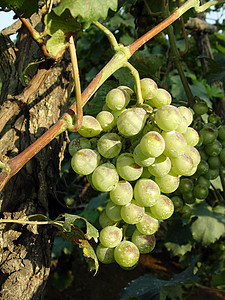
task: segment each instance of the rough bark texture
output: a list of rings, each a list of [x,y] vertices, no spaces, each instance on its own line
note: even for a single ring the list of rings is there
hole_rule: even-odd
[[[49,276],[51,252],[55,231],[49,226],[24,226],[9,223],[0,225],[0,299],[41,299],[46,280]],[[0,143],[1,155],[5,154],[12,157],[19,153],[46,131],[50,126],[54,124],[66,109],[68,105],[68,99],[71,93],[73,86],[71,72],[71,67],[69,59],[64,58],[50,73],[35,95],[28,99],[30,104],[23,106],[21,112],[10,119],[5,126],[1,134]],[[49,203],[54,203],[54,193],[59,177],[60,164],[62,160],[66,142],[66,135],[61,135],[41,151],[12,178],[6,186],[0,196],[1,218],[14,219],[21,219],[32,214],[49,212]],[[5,102],[21,92],[23,88],[19,81],[19,76],[29,62],[39,59],[44,56],[38,47],[31,39],[25,28],[21,28],[20,37],[16,47],[12,44],[7,36],[0,36],[0,65],[3,84],[0,102],[2,108]],[[31,17],[33,26],[40,32],[40,16],[36,15]],[[16,103],[17,109],[21,110],[20,103]]]

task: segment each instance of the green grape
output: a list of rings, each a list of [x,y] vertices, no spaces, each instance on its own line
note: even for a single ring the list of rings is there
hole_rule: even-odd
[[[146,100],[152,99],[155,95],[157,91],[158,87],[155,81],[149,78],[144,78],[140,80],[141,90],[143,99]],[[135,87],[135,92],[136,90],[136,85]]]
[[[145,110],[141,108],[137,107],[133,108],[129,108],[125,110],[125,111],[121,113],[117,120],[117,126],[118,130],[123,136],[128,137],[133,136],[139,133],[143,128],[145,124],[147,118],[147,114]]]
[[[122,231],[120,228],[113,226],[106,226],[108,227],[104,227],[100,232],[99,237],[100,242],[104,247],[109,248],[113,248],[117,246],[121,241],[123,236]]]
[[[104,247],[101,243],[99,244],[98,245],[96,250],[96,254],[99,261],[105,264],[109,264],[115,262],[114,255],[114,248],[110,248]]]
[[[208,190],[207,186],[199,184],[198,184],[194,187],[193,192],[194,197],[198,198],[199,199],[206,199],[209,193],[209,188]]]
[[[198,151],[200,155],[201,159],[207,161],[209,157],[204,150],[205,149],[198,149]]]
[[[213,143],[213,141],[217,138],[218,134],[218,130],[212,126],[212,127],[208,125],[206,126],[205,126],[201,129],[199,133],[200,133],[200,137],[201,135],[203,139],[203,144],[206,145],[212,143]]]
[[[136,227],[139,232],[146,235],[150,235],[155,233],[158,230],[159,226],[159,221],[155,218],[148,212],[146,212],[143,216],[143,217],[140,222],[136,224]]]
[[[140,253],[137,246],[133,243],[129,241],[123,241],[115,248],[114,253],[114,257],[116,261],[121,267],[128,268],[132,267],[136,265],[139,259]]]
[[[119,86],[118,89],[122,90],[124,92],[125,96],[125,106],[127,106],[129,104],[131,95],[135,92],[130,88],[126,86]]]
[[[196,166],[200,163],[201,159],[200,153],[199,152],[195,147],[191,146],[188,145],[187,149],[187,153],[191,158],[193,162],[193,165]]]
[[[160,190],[158,186],[153,180],[149,179],[142,178],[137,181],[134,187],[134,197],[138,204],[141,206],[151,207],[152,206],[157,202],[160,195]]]
[[[186,132],[189,127],[188,126],[188,122],[186,118],[182,115],[181,121],[177,128],[176,127],[176,131],[177,131],[183,134]]]
[[[183,134],[183,135],[186,140],[188,145],[193,146],[197,145],[199,142],[199,135],[197,131],[193,128],[192,127],[188,127],[186,131]]]
[[[156,219],[161,220],[165,220],[171,217],[174,211],[174,207],[173,203],[171,199],[164,195],[161,195],[159,199],[155,205],[150,208],[151,212]]]
[[[214,143],[208,144],[206,145],[204,149],[206,153],[210,156],[213,156],[214,157],[219,155],[222,150],[222,144],[216,139],[212,142]]]
[[[220,160],[223,166],[225,166],[225,148],[223,148],[220,153],[219,158],[220,156]]]
[[[94,137],[100,134],[102,131],[101,125],[99,123],[97,119],[92,116],[86,115],[84,116],[83,117],[82,125],[81,127],[78,131],[78,132],[81,136],[88,137]]]
[[[176,131],[171,131],[169,132],[163,131],[162,134],[161,134],[165,142],[165,146],[164,155],[168,156],[170,158],[176,158],[182,155],[186,152],[187,144],[187,143],[183,135],[180,133]]]
[[[205,160],[201,160],[199,164],[198,163],[197,172],[198,175],[202,175],[207,174],[209,170],[209,166],[207,162]]]
[[[183,200],[178,196],[174,196],[172,197],[171,198],[171,199],[173,203],[174,207],[174,211],[177,212],[179,212],[183,207]]]
[[[116,125],[116,121],[113,114],[111,112],[102,110],[104,111],[99,112],[97,116],[96,117],[97,120],[101,126],[104,132],[105,131],[111,131],[113,127],[117,126]]]
[[[100,214],[99,219],[99,223],[102,228],[109,226],[112,226],[116,224],[116,222],[110,219],[107,215],[105,210]]]
[[[74,139],[69,143],[68,150],[71,156],[73,156],[78,150],[83,149],[89,149],[91,148],[91,144],[89,140],[86,138],[80,137],[78,137]]]
[[[194,104],[193,108],[194,112],[198,115],[202,115],[208,112],[208,107],[206,103],[203,100],[201,101],[202,100],[198,101]]]
[[[140,144],[138,144],[135,148],[133,154],[134,159],[137,164],[143,167],[147,167],[153,164],[155,160],[155,158],[153,157],[144,155],[140,149]]]
[[[163,138],[158,132],[154,131],[149,131],[149,132],[145,134],[142,138],[140,142],[140,149],[143,154],[147,156],[157,157],[161,155],[163,152],[165,148],[165,142]]]
[[[129,203],[130,203],[133,198],[133,188],[131,184],[127,181],[119,181],[117,185],[110,191],[110,199],[117,205],[125,205]]]
[[[149,172],[153,175],[157,177],[162,177],[168,174],[171,169],[171,160],[163,154],[161,155],[155,159],[155,161],[152,165],[148,167]]]
[[[192,191],[187,191],[189,192],[186,192],[182,194],[183,199],[186,204],[193,204],[197,201],[196,200],[194,196]]]
[[[154,235],[148,235],[142,234],[136,229],[133,234],[132,237],[131,241],[137,246],[141,254],[145,254],[149,253],[155,248],[156,240]]]
[[[208,117],[208,123],[211,123],[217,126],[219,126],[221,124],[221,120],[220,117],[213,112],[214,113],[211,113]]]
[[[192,180],[187,178],[182,178],[180,181],[179,187],[179,191],[182,193],[188,192],[193,190],[194,185]]]
[[[122,178],[125,180],[132,181],[136,180],[141,176],[143,169],[144,168],[135,163],[134,159],[132,154],[128,153],[123,153],[117,158],[116,167],[117,171],[121,178]]]
[[[92,175],[92,183],[95,188],[100,191],[105,192],[111,191],[119,181],[119,177],[115,167],[113,164],[109,163],[105,163],[103,164],[98,166],[94,171]]]
[[[88,175],[92,173],[96,168],[98,165],[100,161],[100,156],[98,152],[90,149],[80,149],[74,154],[71,160],[71,165],[73,169],[77,174],[82,175]]]
[[[155,107],[159,107],[167,105],[170,105],[172,100],[172,98],[169,92],[162,88],[158,88],[156,93],[154,97],[151,100],[151,105]]]
[[[210,180],[212,180],[216,179],[219,175],[219,169],[209,169],[207,173],[203,175],[205,176],[203,177],[205,177]]]
[[[188,123],[188,125],[189,127],[192,122],[193,120],[193,115],[191,111],[191,110],[184,106],[180,106],[179,108],[178,106],[178,109],[182,115],[183,116],[185,117]]]
[[[125,222],[129,224],[137,224],[141,220],[143,216],[145,211],[144,208],[137,205],[135,201],[132,201],[132,202],[124,206],[122,206],[121,211],[121,216],[124,221]]]
[[[113,158],[119,155],[120,151],[121,151],[122,145],[121,138],[115,133],[105,133],[98,141],[97,148],[99,153],[104,157],[107,158]]]
[[[169,105],[164,105],[166,106],[159,107],[156,112],[155,115],[155,119],[156,123],[159,127],[161,129],[165,131],[169,131],[176,130],[176,129],[179,125],[182,119],[182,115],[179,110],[175,106]]]
[[[203,176],[199,176],[201,177],[198,177],[197,182],[197,184],[203,185],[207,187],[208,188],[210,188],[211,183],[209,182],[211,181]]]
[[[218,139],[222,141],[225,141],[225,125],[221,125],[218,130]]]
[[[188,219],[190,218],[192,214],[192,210],[190,206],[186,205],[184,205],[180,212],[183,219]]]
[[[112,220],[116,222],[120,221],[121,219],[122,221],[121,212],[120,214],[121,210],[121,206],[116,205],[116,204],[109,200],[107,204],[105,209],[106,213],[107,216]]]
[[[208,158],[208,162],[207,160],[210,169],[219,169],[221,165],[221,162],[219,156],[211,156]]]
[[[106,96],[106,103],[109,108],[113,110],[121,110],[125,108],[126,104],[126,96],[124,92],[121,89],[115,88],[111,90],[110,90]]]
[[[181,156],[177,158],[171,158],[172,167],[171,170],[178,175],[180,175],[189,176],[189,175],[191,171],[194,166],[192,158],[187,154],[186,153]]]
[[[155,177],[155,181],[159,187],[161,191],[161,192],[166,193],[171,193],[173,192],[178,188],[180,180],[179,176],[173,172],[171,170],[168,174],[162,177]]]

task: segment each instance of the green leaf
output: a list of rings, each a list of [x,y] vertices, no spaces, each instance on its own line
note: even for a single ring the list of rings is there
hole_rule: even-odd
[[[173,286],[169,286],[163,287],[160,291],[160,300],[165,300],[169,298],[171,300],[183,300],[182,292],[182,288],[181,285],[171,285]]]
[[[130,87],[132,89],[134,88],[135,82],[135,81],[128,68],[122,68],[118,70],[112,75],[119,81],[119,85],[124,85]]]
[[[199,204],[194,206],[193,211],[193,215],[197,216],[198,218],[192,223],[191,228],[192,233],[193,237],[196,241],[200,243],[204,246],[208,246],[210,244],[214,242],[222,236],[225,232],[225,206],[223,205],[217,205],[214,209],[205,202],[203,202]]]
[[[55,8],[54,7],[54,11],[57,15],[61,15],[66,9],[70,10],[71,14],[74,18],[79,17],[80,17],[79,21],[84,24],[84,28],[88,28],[93,21],[98,21],[100,17],[101,18],[105,19],[107,17],[109,8],[110,10],[116,11],[118,5],[117,0],[79,0],[74,1],[68,0],[61,0],[60,4]]]
[[[213,274],[212,277],[211,283],[209,284],[213,287],[218,288],[225,288],[225,270],[223,270],[223,271],[217,274]]]
[[[12,8],[16,9],[17,14],[25,18],[27,18],[31,16],[34,13],[38,11],[38,0],[0,0],[0,7],[4,8],[8,7],[6,8],[12,9]]]

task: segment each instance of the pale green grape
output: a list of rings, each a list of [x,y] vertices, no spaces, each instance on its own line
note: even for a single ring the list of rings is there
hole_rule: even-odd
[[[158,186],[153,180],[149,179],[142,178],[137,181],[134,187],[134,197],[137,202],[140,206],[144,206],[148,207],[152,206],[156,203],[158,199],[160,194],[160,190]]]
[[[195,147],[191,146],[188,145],[187,149],[187,153],[192,159],[194,167],[195,166],[196,166],[200,163],[201,159],[200,153],[198,151]]]
[[[188,123],[188,126],[192,123],[193,119],[193,115],[191,110],[184,106],[182,106],[178,107],[178,108],[180,112],[186,119]]]
[[[116,126],[116,121],[113,115],[110,111],[106,111],[102,110],[104,111],[99,112],[97,116],[96,117],[96,118],[100,124],[103,130],[106,131],[111,131],[114,126]]]
[[[118,134],[114,133],[105,133],[98,141],[97,148],[99,153],[104,157],[107,158],[113,158],[119,155],[120,152],[122,147],[121,139]]]
[[[110,90],[106,96],[106,103],[109,108],[113,110],[120,110],[124,108],[125,108],[126,102],[126,96],[124,92],[121,89],[115,88],[111,90]]]
[[[100,156],[98,152],[90,149],[80,149],[74,154],[71,160],[71,165],[73,169],[77,174],[82,175],[88,175],[92,173],[96,168],[100,161]]]
[[[177,158],[171,158],[172,167],[172,171],[178,175],[190,176],[189,175],[190,172],[194,166],[194,164],[192,158],[186,153],[183,154],[183,155]]]
[[[114,257],[116,261],[121,267],[128,268],[132,267],[136,265],[139,259],[140,253],[137,246],[133,243],[129,241],[123,241],[115,248],[114,253]]]
[[[121,178],[126,179],[124,180],[132,181],[136,180],[141,176],[143,169],[143,167],[139,166],[134,160],[133,155],[129,153],[123,153],[117,158],[116,167],[117,171]]]
[[[188,127],[186,131],[183,134],[183,135],[186,140],[188,145],[193,146],[197,145],[199,141],[199,135],[197,131],[193,128],[192,127]]]
[[[94,171],[92,175],[92,183],[94,187],[98,190],[103,192],[107,192],[113,189],[118,182],[119,181],[119,177],[115,167],[113,164],[109,163],[105,163],[103,164],[98,166]]]
[[[186,118],[182,115],[181,121],[177,128],[176,127],[176,131],[177,131],[183,134],[187,131],[188,126],[188,122]]]
[[[157,157],[160,156],[163,152],[165,148],[165,142],[162,136],[158,132],[154,131],[149,131],[149,132],[145,134],[142,138],[140,142],[140,149],[143,154],[147,156]]]
[[[164,155],[168,156],[170,158],[175,158],[180,156],[184,154],[186,150],[187,146],[187,143],[183,135],[180,133],[176,131],[171,131],[169,132],[163,131],[162,134],[161,134],[165,142],[165,146]]]
[[[100,232],[99,238],[100,242],[104,247],[109,248],[113,248],[117,246],[121,242],[122,238],[122,230],[115,226],[106,226],[108,227],[104,227]]]
[[[169,92],[162,88],[158,88],[156,93],[154,97],[151,100],[152,106],[157,107],[165,106],[166,105],[170,105],[172,100],[172,98]]]
[[[147,114],[145,110],[141,108],[136,107],[134,108],[129,108],[124,111],[120,115],[117,120],[117,127],[120,133],[124,136],[128,137],[133,136],[139,133],[143,128],[145,124],[147,118]]]
[[[145,254],[149,253],[155,248],[156,240],[154,235],[148,235],[142,234],[136,229],[133,234],[132,237],[132,241],[138,248],[141,254]]]
[[[86,138],[80,137],[76,137],[78,138],[73,139],[69,144],[68,150],[71,156],[73,156],[78,150],[83,149],[89,149],[91,148],[91,144],[89,140]]]
[[[112,220],[116,222],[120,221],[122,219],[121,215],[120,211],[121,213],[121,206],[116,205],[116,204],[111,201],[108,201],[108,202],[105,209],[106,213],[107,216]]]
[[[141,90],[143,99],[146,100],[152,99],[155,95],[157,91],[158,87],[155,81],[149,78],[144,78],[140,80]],[[136,90],[136,85],[135,87],[135,92]]]
[[[153,157],[144,155],[140,149],[140,144],[138,144],[135,148],[133,154],[134,159],[137,164],[143,167],[147,167],[153,164],[155,160],[155,158]]]
[[[168,174],[171,169],[171,162],[170,158],[162,154],[163,155],[161,155],[155,159],[155,161],[152,165],[148,167],[149,172],[153,175],[157,177],[162,177]]]
[[[96,254],[99,261],[105,264],[109,264],[115,262],[114,253],[114,248],[110,248],[104,247],[101,243],[99,244],[98,245],[96,249]]]
[[[78,131],[79,134],[85,137],[94,137],[100,134],[102,131],[101,125],[99,123],[97,119],[92,116],[86,115],[84,116],[83,117],[82,125],[81,127]]]
[[[110,219],[107,215],[105,210],[100,214],[99,219],[99,223],[102,228],[103,228],[107,226],[112,226],[116,224],[116,222]]]
[[[151,211],[154,217],[160,220],[164,220],[170,218],[172,215],[174,211],[174,207],[173,203],[171,199],[164,195],[161,195],[160,198],[156,204],[152,207],[151,206]]]
[[[180,180],[178,175],[171,171],[168,174],[162,177],[155,177],[155,181],[159,187],[162,193],[171,193],[175,191],[178,188]]]
[[[125,96],[125,106],[127,106],[129,104],[131,95],[135,92],[130,88],[126,86],[119,86],[118,89],[122,90],[124,92]]]
[[[144,207],[137,205],[135,201],[132,201],[132,202],[124,206],[122,206],[121,211],[121,216],[124,221],[129,224],[137,224],[142,218],[145,212]]]
[[[165,131],[169,131],[176,130],[176,129],[179,125],[180,124],[182,119],[182,115],[179,110],[175,106],[169,105],[165,105],[158,108],[155,114],[155,119],[156,123],[159,127],[161,129]]]
[[[130,203],[133,198],[133,188],[131,184],[127,181],[119,181],[117,185],[110,191],[110,198],[115,204],[120,205],[125,205],[129,203]]]
[[[154,218],[151,214],[152,213],[146,212],[140,222],[136,224],[136,227],[139,232],[146,235],[150,235],[155,233],[158,229],[159,227],[159,223],[158,219]]]

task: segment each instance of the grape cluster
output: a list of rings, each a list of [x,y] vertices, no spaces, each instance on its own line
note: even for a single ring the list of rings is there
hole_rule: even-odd
[[[189,178],[182,178],[179,187],[172,198],[174,205],[176,211],[181,213],[184,218],[189,218],[192,214],[192,208],[188,205],[196,203],[196,199],[205,200],[209,194],[209,189],[212,183],[219,175],[220,170],[222,166],[225,166],[225,125],[222,125],[222,119],[213,112],[209,112],[209,108],[206,102],[198,98],[193,107],[194,115],[194,120],[193,125],[199,133],[199,140],[196,146],[201,156],[201,160],[195,173]],[[184,135],[188,142],[187,132]],[[193,131],[193,128],[188,129]]]
[[[194,174],[200,161],[200,154],[194,146],[199,142],[199,134],[190,126],[193,120],[193,113],[184,106],[178,107],[171,105],[172,97],[165,89],[159,88],[151,78],[143,78],[141,82],[141,91],[144,101],[144,105],[131,104],[136,95],[129,87],[121,86],[111,90],[106,96],[106,102],[101,111],[96,117],[85,115],[79,132],[80,136],[69,143],[69,151],[72,157],[71,166],[77,174],[86,175],[93,188],[102,192],[109,192],[109,200],[104,210],[99,217],[99,223],[102,228],[99,239],[100,243],[96,250],[98,258],[102,263],[109,263],[116,261],[121,267],[129,269],[136,265],[139,259],[140,253],[149,253],[155,246],[155,234],[159,227],[161,222],[171,217],[174,211],[173,201],[166,195],[174,192],[179,186],[181,176],[190,176]]]

